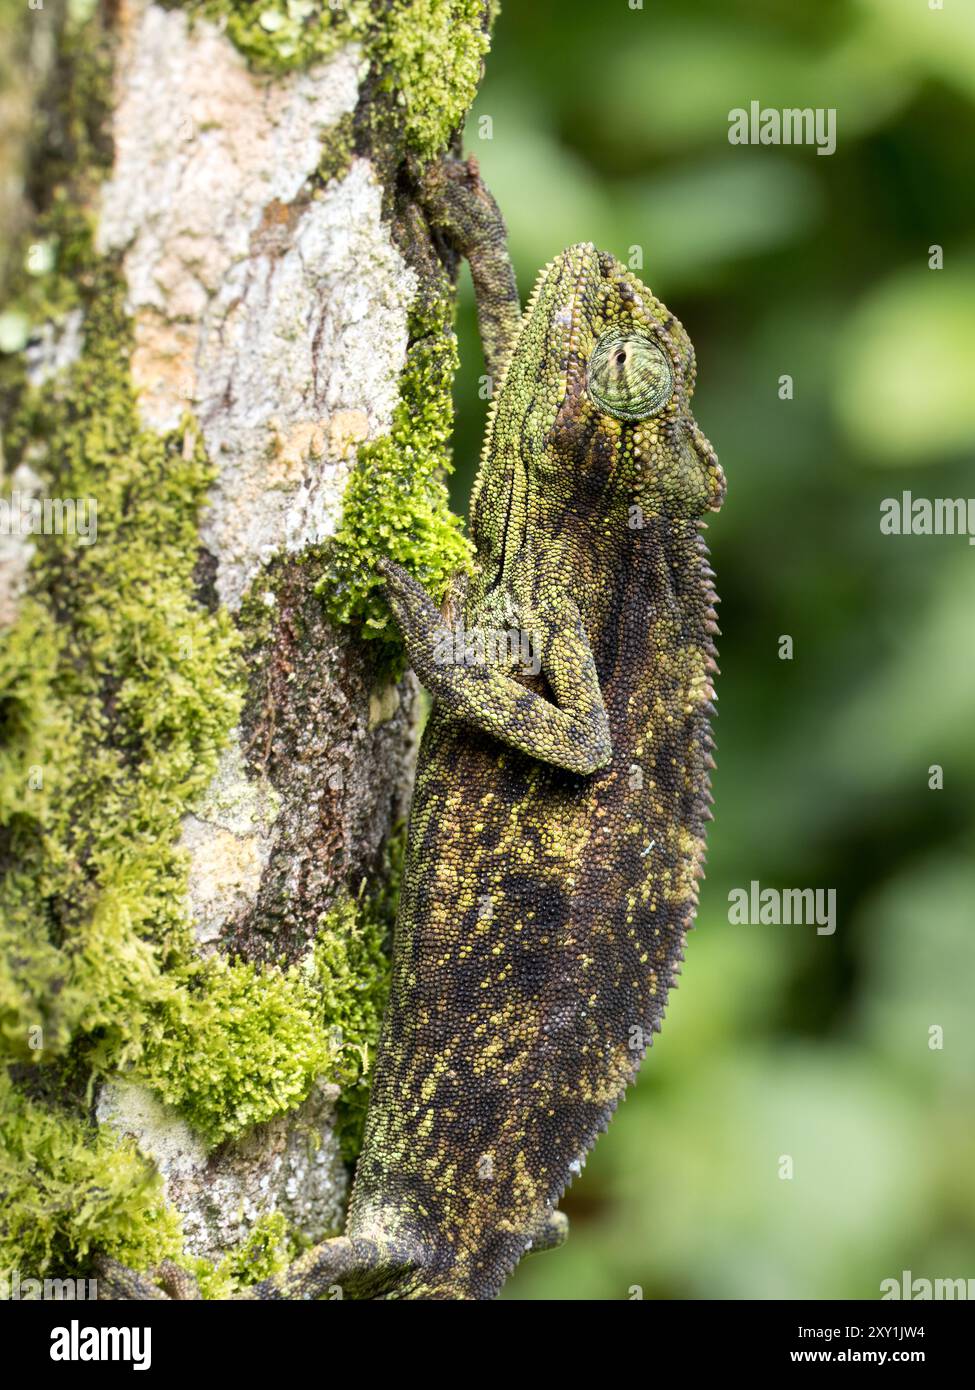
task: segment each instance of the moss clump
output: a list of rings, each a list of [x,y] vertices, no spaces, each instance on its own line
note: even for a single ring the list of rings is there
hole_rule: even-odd
[[[18,1268],[31,1277],[43,1276],[50,1268],[78,1271],[96,1249],[141,1269],[179,1253],[181,1236],[178,1218],[164,1205],[161,1181],[153,1165],[140,1155],[130,1140],[118,1141],[106,1133],[92,1135],[89,1126],[78,1118],[31,1102],[19,1093],[0,1069],[0,1269]]]
[[[400,395],[389,434],[359,449],[357,465],[346,487],[341,524],[333,543],[329,568],[319,584],[334,622],[360,622],[363,636],[386,642],[391,662],[401,650],[382,592],[377,560],[384,555],[404,564],[437,599],[443,595],[452,573],[470,567],[471,549],[458,518],[450,511],[444,475],[452,469],[449,447],[453,420],[451,386],[457,363],[456,339],[452,329],[449,300],[439,297],[426,313],[414,311],[410,323],[411,344],[400,380]]]
[[[177,842],[186,805],[206,786],[240,707],[237,639],[227,614],[206,612],[192,597],[198,515],[212,472],[190,427],[164,437],[142,430],[128,373],[131,336],[121,282],[104,266],[89,276],[83,353],[62,378],[39,390],[22,389],[5,435],[7,461],[24,462],[49,480],[52,495],[85,501],[92,544],[83,544],[76,533],[39,536],[21,620],[0,644],[0,838],[6,871],[0,883],[0,910],[6,967],[0,982],[0,1026],[9,1052],[28,1061],[61,1053],[77,1035],[86,1034],[90,1064],[102,1067],[138,1060],[152,1013],[173,991],[163,971],[189,952],[181,893],[186,868]]]
[[[215,1266],[208,1261],[200,1260],[183,1262],[196,1279],[204,1299],[224,1300],[232,1297],[237,1291],[283,1271],[298,1252],[298,1243],[293,1239],[284,1216],[280,1211],[261,1215],[244,1241]]]
[[[489,44],[488,23],[495,9],[481,0],[401,0],[385,9],[377,25],[371,51],[381,89],[391,94],[401,110],[407,146],[423,161],[439,155],[462,122],[473,101]]]
[[[271,73],[277,73],[323,61],[347,42],[364,34],[371,20],[371,6],[367,0],[348,0],[341,8],[324,0],[190,0],[189,11],[225,26],[227,35],[255,69]]]
[[[309,954],[287,970],[216,958],[172,974],[174,988],[160,1012],[160,1027],[151,1029],[137,1073],[164,1099],[175,1106],[209,1144],[217,1144],[302,1103],[317,1078],[340,1084],[340,1138],[345,1158],[355,1157],[368,1097],[369,1083],[388,986],[388,951],[396,909],[403,844],[403,827],[391,839],[380,892],[370,896],[363,885],[357,898],[344,898],[323,918]]]
[[[172,1000],[165,1012],[165,1024],[151,1044],[140,1073],[164,1100],[177,1106],[192,1126],[212,1145],[234,1136],[248,1127],[293,1108],[305,1098],[317,1076],[326,1074],[334,1058],[323,1026],[320,1005],[312,985],[298,973],[215,958]]]

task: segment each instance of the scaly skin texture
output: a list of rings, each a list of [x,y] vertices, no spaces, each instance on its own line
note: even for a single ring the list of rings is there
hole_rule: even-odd
[[[417,1270],[400,1280],[400,1292],[416,1296],[492,1297],[528,1246],[617,1104],[660,1020],[694,911],[707,814],[714,594],[697,519],[721,502],[724,479],[689,410],[695,363],[689,340],[675,318],[620,264],[584,244],[570,249],[542,273],[498,394],[471,510],[478,565],[463,611],[466,629],[516,627],[538,635],[542,680],[534,691],[503,669],[437,664],[438,612],[403,572],[390,570],[391,597],[414,667],[436,700],[421,748],[396,946],[393,986],[350,1217],[350,1232],[383,1232],[396,1248],[418,1252]],[[603,331],[646,329],[672,362],[675,389],[662,413],[628,424],[600,413],[587,393],[587,363]]]
[[[543,270],[512,343],[505,338],[514,283],[474,166],[452,164],[427,196],[442,225],[456,232],[464,186],[475,201],[467,225],[483,222],[494,270],[475,270],[488,292],[489,364],[507,364],[494,402],[471,510],[478,565],[465,594],[458,584],[442,612],[400,566],[386,564],[387,590],[414,668],[435,699],[420,751],[395,946],[392,986],[345,1237],[314,1249],[285,1274],[254,1289],[254,1297],[314,1297],[335,1283],[350,1297],[492,1298],[527,1249],[558,1243],[565,1229],[554,1206],[635,1075],[652,1032],[658,1030],[695,910],[710,798],[714,596],[700,518],[724,499],[724,475],[690,411],[695,355],[684,328],[629,270],[589,244],[574,245]],[[632,344],[664,364],[665,395],[653,414],[623,420],[596,405],[594,347],[608,334],[625,395],[631,391]],[[445,628],[527,634],[539,669],[525,668],[524,646],[463,660],[464,642],[444,642]],[[461,248],[475,259],[477,235]]]

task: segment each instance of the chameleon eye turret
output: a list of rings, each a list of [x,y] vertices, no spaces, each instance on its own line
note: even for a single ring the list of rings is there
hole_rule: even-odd
[[[673,369],[665,352],[647,334],[614,330],[603,334],[596,343],[591,356],[588,375],[588,395],[601,412],[623,421],[638,421],[657,414],[670,399],[674,385]]]

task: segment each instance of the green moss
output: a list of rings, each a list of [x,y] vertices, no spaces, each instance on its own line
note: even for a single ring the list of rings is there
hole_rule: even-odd
[[[307,968],[313,972],[333,1055],[331,1076],[342,1087],[338,1108],[338,1133],[343,1156],[349,1161],[358,1154],[368,1101],[371,1074],[389,987],[389,955],[398,902],[405,842],[405,825],[401,824],[390,838],[378,893],[368,896],[362,884],[357,900],[346,899],[323,919]]]
[[[9,310],[28,327],[82,309],[86,334],[80,360],[41,390],[27,388],[21,358],[0,359],[5,468],[28,465],[52,497],[84,500],[90,545],[76,533],[33,537],[35,553],[18,619],[0,643],[0,1055],[22,1061],[19,1086],[0,1070],[0,1258],[41,1275],[51,1264],[75,1269],[95,1247],[142,1267],[180,1249],[178,1222],[166,1209],[156,1170],[127,1142],[90,1124],[84,1097],[98,1072],[138,1058],[178,985],[166,972],[186,952],[181,900],[186,878],[177,843],[181,806],[206,780],[235,712],[232,630],[225,617],[209,615],[192,599],[198,513],[211,473],[190,429],[162,438],[142,431],[128,374],[131,334],[123,309],[123,290],[111,267],[93,257],[90,226],[79,212],[110,159],[100,128],[110,86],[110,56],[99,21],[74,6],[60,38],[57,107],[50,124],[58,138],[37,150],[36,184],[48,191],[44,209],[17,249]]]
[[[205,1260],[185,1261],[186,1266],[194,1276],[205,1299],[226,1300],[239,1289],[251,1285],[282,1271],[298,1251],[296,1242],[292,1239],[285,1216],[280,1211],[261,1215],[245,1240],[216,1266]]]
[[[404,564],[435,597],[442,597],[451,574],[470,565],[471,550],[459,519],[450,511],[444,475],[452,469],[449,447],[453,419],[451,385],[457,362],[456,340],[451,326],[449,301],[442,297],[426,315],[413,314],[410,324],[411,345],[400,381],[400,395],[389,434],[359,449],[357,465],[346,487],[341,524],[333,543],[329,568],[319,586],[334,622],[359,622],[363,636],[386,642],[392,655],[400,650],[393,621],[382,595],[377,559],[384,554]]]
[[[127,1139],[120,1142],[105,1133],[92,1136],[88,1126],[76,1118],[34,1103],[19,1094],[4,1072],[0,1070],[0,1269],[20,1268],[25,1277],[42,1277],[51,1268],[76,1273],[95,1249],[142,1269],[178,1252],[182,1243],[178,1218],[164,1205],[161,1180],[153,1167]]]
[[[255,69],[276,74],[324,60],[350,40],[364,35],[371,21],[371,6],[367,0],[349,0],[341,6],[328,4],[328,0],[192,0],[187,8],[193,13],[225,26],[227,35]]]
[[[321,1010],[312,985],[295,970],[288,972],[215,958],[167,1008],[164,1027],[152,1044],[140,1073],[164,1100],[178,1107],[190,1123],[211,1145],[234,1136],[252,1125],[291,1109],[305,1098],[317,1076],[326,1074],[334,1057],[321,1022]]]
[[[85,500],[97,522],[91,545],[72,534],[39,536],[22,618],[0,645],[0,708],[4,738],[0,766],[0,836],[9,864],[0,886],[7,966],[0,988],[0,1026],[8,1051],[27,1060],[52,1057],[84,1034],[93,1066],[118,1065],[138,1059],[153,1010],[173,993],[163,968],[189,953],[181,895],[186,869],[177,841],[186,804],[207,785],[240,706],[235,633],[226,613],[209,614],[192,597],[198,514],[212,473],[190,426],[164,437],[142,430],[127,369],[132,342],[120,283],[109,267],[93,268],[86,296],[84,352],[61,379],[40,390],[23,389],[4,438],[8,463],[25,462],[48,479],[53,496]]]
[[[345,1157],[355,1157],[368,1097],[368,1087],[388,985],[388,950],[396,910],[403,845],[403,828],[391,839],[380,892],[341,900],[323,919],[310,953],[287,971],[215,958],[183,974],[184,988],[174,990],[161,1013],[162,1027],[150,1035],[137,1074],[182,1114],[205,1140],[214,1145],[303,1102],[318,1077],[341,1086],[339,1133]]]
[[[454,131],[460,126],[474,98],[490,40],[485,27],[485,6],[481,0],[400,0],[387,8],[377,26],[371,52],[382,89],[392,94],[402,113],[406,144],[422,159],[432,159],[446,147]]]

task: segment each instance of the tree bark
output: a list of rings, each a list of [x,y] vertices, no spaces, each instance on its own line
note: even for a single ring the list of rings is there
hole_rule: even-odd
[[[215,1297],[281,1266],[299,1245],[339,1229],[383,999],[395,891],[397,824],[404,815],[416,741],[417,689],[401,668],[372,561],[390,552],[436,589],[465,557],[464,543],[445,503],[455,265],[432,237],[413,197],[417,170],[455,141],[480,73],[490,15],[476,0],[416,0],[333,9],[307,0],[167,6],[136,0],[66,10],[53,1],[12,21],[47,81],[29,81],[4,109],[29,152],[7,180],[4,213],[15,245],[1,325],[6,533],[0,539],[0,855],[4,941],[0,1010],[11,1081],[4,1090],[0,1260],[29,1276],[82,1273],[99,1250],[143,1269],[170,1255],[192,1266]]]

